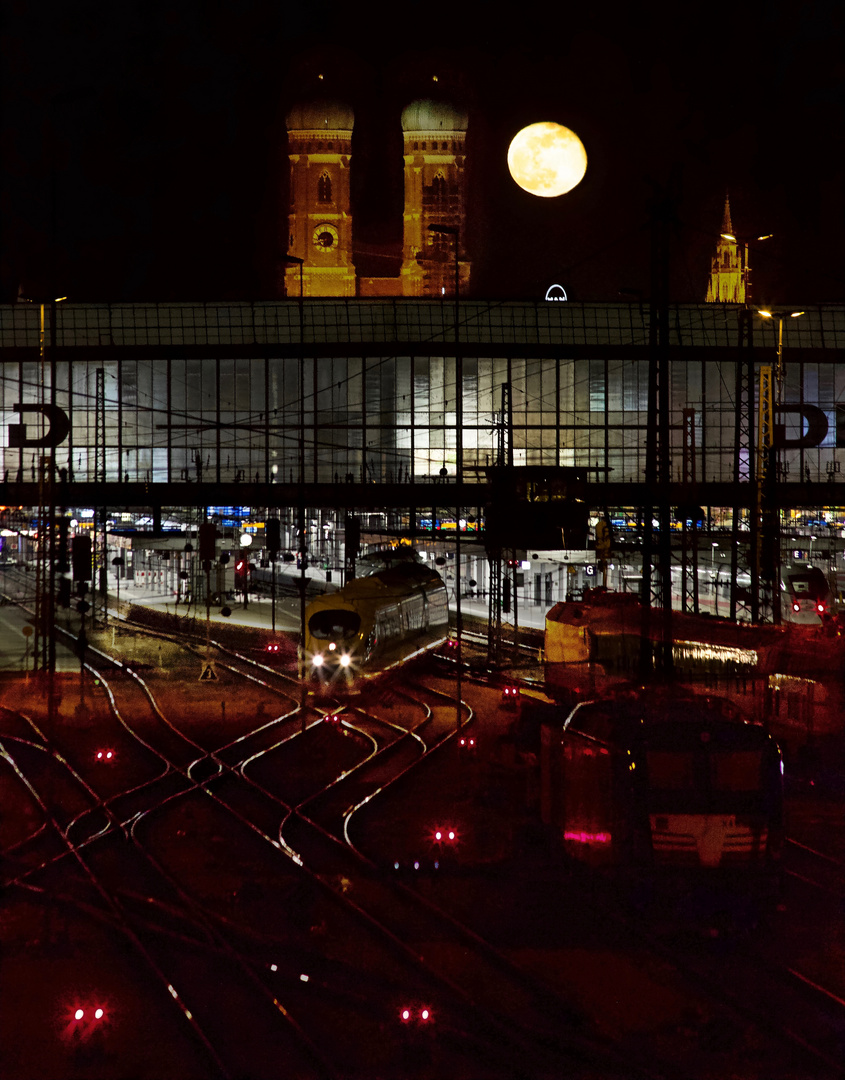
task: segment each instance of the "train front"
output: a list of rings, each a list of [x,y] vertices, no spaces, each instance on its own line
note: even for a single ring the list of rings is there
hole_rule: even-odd
[[[670,723],[656,724],[645,734],[642,758],[647,780],[645,796],[655,866],[720,870],[733,874],[764,869],[778,856],[782,837],[782,790],[780,753],[776,743],[759,726],[736,721],[730,722],[692,714],[687,724]]]
[[[782,571],[782,589],[783,593],[782,612],[783,622],[799,625],[817,627],[824,626],[826,621],[834,612],[833,598],[827,578],[820,568],[809,566],[788,566]]]
[[[363,655],[362,617],[349,602],[345,601],[337,594],[328,594],[311,603],[306,614],[305,657],[307,676],[327,683],[342,675],[351,680],[356,663],[360,663]]]

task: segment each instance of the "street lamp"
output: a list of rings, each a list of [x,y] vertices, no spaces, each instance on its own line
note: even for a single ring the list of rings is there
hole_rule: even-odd
[[[300,536],[300,577],[299,581],[300,607],[299,678],[304,681],[306,668],[305,663],[306,580],[305,553],[305,520],[304,491],[305,469],[304,427],[305,419],[304,394],[304,322],[303,299],[304,295],[303,274],[304,260],[293,255],[283,255],[283,262],[299,266],[299,290],[298,303],[300,350],[299,361],[299,473],[298,524]]]
[[[781,614],[780,602],[781,528],[780,511],[770,507],[765,513],[770,516],[769,540],[774,546],[768,563],[772,574],[772,592],[773,618],[776,624],[780,624]],[[778,319],[778,331],[777,358],[775,373],[776,388],[774,406],[771,410],[771,386],[769,392],[770,412],[774,412],[782,406],[784,373],[782,349],[784,319],[800,317],[804,311],[774,311],[760,308],[757,313],[764,319]],[[758,485],[758,505],[762,506],[763,493],[761,483],[768,489],[767,503],[771,496],[770,484],[779,482],[781,475],[780,449],[774,428],[774,417],[771,416],[772,427],[765,460],[762,464],[761,481]],[[761,385],[761,426],[764,407]],[[761,443],[761,453],[765,450]]]
[[[788,318],[797,318],[806,313],[802,310],[792,311],[774,311],[766,309],[758,309],[758,314],[762,317],[768,319],[777,319],[778,325],[777,363],[776,370],[777,402],[779,406],[782,402],[782,387],[784,372],[782,357],[783,323]]]
[[[742,258],[741,269],[743,288],[743,297],[746,308],[750,306],[751,297],[750,278],[750,269],[748,253],[750,241],[762,241],[771,238],[775,234],[767,234],[755,236],[741,237],[728,233],[720,233],[723,239],[742,245]]]
[[[455,577],[456,587],[457,669],[456,691],[457,697],[457,714],[456,727],[460,732],[461,724],[462,632],[461,589],[461,518],[460,495],[462,490],[463,472],[463,435],[462,431],[463,413],[462,359],[459,344],[459,327],[460,323],[459,300],[460,271],[459,264],[460,232],[458,227],[433,223],[428,226],[430,232],[447,235],[453,237],[454,259],[454,331],[455,355],[456,411],[456,423],[455,428],[457,501],[455,518],[456,526],[456,570]]]

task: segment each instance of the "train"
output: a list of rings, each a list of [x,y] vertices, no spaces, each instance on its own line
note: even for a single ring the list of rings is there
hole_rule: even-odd
[[[781,586],[782,596],[781,613],[783,621],[791,624],[818,627],[824,625],[835,612],[834,598],[827,577],[820,568],[802,564],[793,564],[783,568],[781,576]]]
[[[597,700],[583,700],[570,709],[549,703],[539,725],[540,805],[541,819],[555,830],[567,854],[594,867],[648,875],[652,882],[693,884],[747,890],[750,885],[775,888],[784,838],[783,760],[780,747],[762,724],[749,721],[729,699],[658,686],[618,689]]]
[[[407,561],[351,581],[340,590],[317,597],[307,607],[305,619],[305,660],[309,676],[320,681],[352,680],[356,674],[369,669],[385,669],[419,652],[444,643],[448,637],[448,611],[446,586],[440,574],[422,563]]]

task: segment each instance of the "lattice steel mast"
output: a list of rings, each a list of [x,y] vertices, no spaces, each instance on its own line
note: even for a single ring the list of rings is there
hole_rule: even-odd
[[[487,552],[490,582],[490,604],[488,614],[488,662],[494,664],[500,660],[502,628],[502,549],[497,539],[495,547],[488,547]],[[511,387],[509,383],[503,383],[501,387],[501,410],[496,421],[496,466],[512,468],[513,464],[512,429],[512,410]]]
[[[642,552],[642,617],[640,663],[641,678],[646,679],[651,675],[653,664],[658,675],[671,678],[673,670],[672,637],[671,554],[670,510],[667,493],[669,478],[669,408],[668,321],[669,235],[670,206],[668,198],[664,194],[655,201],[652,213],[651,286],[649,341],[650,348],[646,458],[646,477],[654,478],[652,490],[657,496],[651,505],[643,507]],[[654,517],[656,509],[658,529],[656,551],[654,543]],[[652,607],[661,608],[661,618],[658,624],[652,614]],[[656,630],[654,650],[652,654],[652,630]]]

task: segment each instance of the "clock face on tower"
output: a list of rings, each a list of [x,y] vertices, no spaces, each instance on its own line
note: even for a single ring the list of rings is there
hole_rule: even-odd
[[[331,224],[325,223],[317,226],[312,235],[312,242],[319,253],[328,253],[336,247],[338,242],[338,233],[335,227]]]

